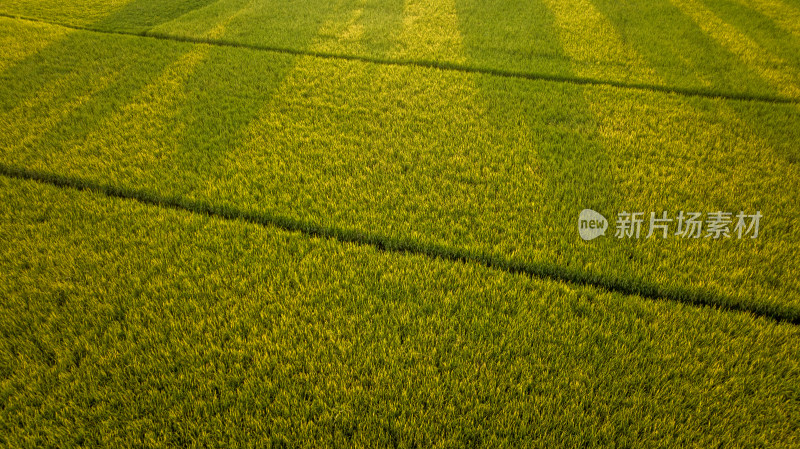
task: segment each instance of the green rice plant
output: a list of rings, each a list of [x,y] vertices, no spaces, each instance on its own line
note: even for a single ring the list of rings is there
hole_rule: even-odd
[[[5,70],[0,95],[6,132],[1,138],[4,173],[35,177],[62,176],[65,183],[123,190],[124,194],[231,215],[241,215],[291,228],[446,258],[474,260],[492,266],[649,296],[742,309],[787,320],[798,320],[798,215],[797,166],[798,112],[796,106],[684,96],[663,93],[508,78],[446,70],[272,54],[262,51],[75,32]],[[601,212],[614,223],[619,212],[668,213],[674,220],[679,211],[763,213],[763,228],[758,238],[647,238],[647,223],[639,239],[602,238],[588,243],[579,239],[577,217],[584,207]],[[30,25],[4,20],[11,29]]]
[[[400,254],[235,220],[229,220],[5,177],[0,178],[0,332],[0,444],[11,447],[76,446],[371,446],[548,446],[625,445],[630,447],[736,445],[795,446],[798,440],[798,327],[711,308],[641,298],[490,269],[475,263],[453,263],[418,255]]]
[[[476,0],[337,0],[309,0],[302,2],[286,0],[201,0],[164,2],[152,0],[115,1],[85,0],[66,8],[56,1],[9,0],[0,7],[0,14],[25,17],[108,32],[143,34],[162,38],[212,42],[282,51],[384,62],[423,65],[516,76],[675,91],[680,93],[745,98],[753,97],[796,102],[800,97],[800,30],[792,24],[800,20],[800,7],[770,0],[739,1],[733,0],[638,0],[622,3],[603,0],[510,0],[489,3]],[[225,34],[212,31],[223,25]]]
[[[0,9],[0,447],[132,446],[377,447],[798,446],[799,438],[800,211],[798,149],[800,142],[800,4],[795,0],[554,0],[483,2],[475,0],[77,0],[5,0]],[[587,208],[607,219],[605,236],[582,240],[578,216]],[[699,213],[705,224],[697,238],[676,236],[679,213]],[[639,238],[617,235],[621,213],[642,213]],[[738,212],[761,215],[759,235],[734,229]],[[730,212],[729,237],[714,238],[709,226],[715,212]],[[663,211],[671,221],[666,234],[648,232]]]

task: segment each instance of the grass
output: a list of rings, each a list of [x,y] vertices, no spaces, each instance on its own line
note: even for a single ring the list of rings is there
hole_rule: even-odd
[[[10,0],[0,6],[0,163],[3,212],[3,390],[10,405],[0,412],[8,446],[74,444],[198,444],[262,433],[275,445],[522,445],[764,445],[797,445],[797,332],[800,315],[800,215],[798,39],[794,2],[697,0],[613,2],[589,0],[519,2],[435,1],[177,1],[173,2],[85,0],[66,8],[54,2]],[[578,239],[575,218],[584,207],[600,211],[613,222],[617,212],[760,211],[764,216],[759,239]]]

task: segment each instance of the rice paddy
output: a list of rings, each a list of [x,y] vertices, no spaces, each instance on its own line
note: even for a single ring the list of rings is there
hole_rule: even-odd
[[[54,1],[10,0],[0,5],[0,384],[0,444],[12,447],[69,446],[475,447],[630,446],[794,446],[800,443],[800,267],[800,149],[800,4],[787,0],[562,1],[390,0],[221,0],[215,1],[83,0],[65,5]],[[610,226],[604,235],[588,242],[579,237],[579,213],[586,208],[602,214]],[[640,237],[617,233],[625,213],[642,213]],[[695,211],[705,221],[700,233],[680,235],[683,217]],[[759,213],[760,228],[737,228],[737,217]],[[710,232],[717,213],[729,213],[725,234]],[[666,218],[663,236],[654,217]]]

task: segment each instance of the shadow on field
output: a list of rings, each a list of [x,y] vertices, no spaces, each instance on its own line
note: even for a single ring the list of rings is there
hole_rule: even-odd
[[[246,209],[272,209],[280,197],[291,197],[291,209],[300,203],[303,191],[299,186],[288,184],[284,180],[297,176],[310,180],[314,166],[291,169],[282,162],[287,158],[301,158],[307,146],[295,141],[289,150],[285,145],[287,131],[299,135],[302,117],[293,120],[290,113],[300,98],[305,102],[310,95],[307,83],[319,75],[313,65],[318,60],[300,55],[253,53],[251,58],[246,55],[251,50],[217,46],[204,46],[209,53],[183,86],[186,97],[174,106],[176,123],[170,135],[174,148],[146,171],[156,185],[161,178],[173,180],[168,188],[173,195],[214,196],[230,187],[233,196],[222,202]],[[293,39],[304,48],[314,49],[349,31],[357,18],[360,32],[369,39],[394,34],[394,17],[386,5],[377,10],[359,6],[360,2],[351,1],[335,4],[326,0],[315,0],[307,5],[310,16],[292,22],[297,28]],[[287,13],[279,2],[259,5],[258,15],[274,16]],[[242,6],[236,14],[228,14],[227,25],[236,30],[239,18],[255,13],[246,9],[250,2],[238,2]],[[325,108],[318,108],[310,115],[315,123],[328,121]],[[225,9],[237,0],[223,0],[211,7]],[[131,185],[147,186],[147,182],[131,178]],[[379,27],[370,26],[375,16],[380,16]],[[343,73],[330,75],[332,80],[347,76]],[[225,39],[224,31],[213,37]],[[121,123],[137,121],[126,117]]]
[[[800,10],[796,10],[787,4],[780,5],[778,10],[773,10],[777,5],[773,4],[769,6],[761,1],[748,4],[727,0],[714,0],[706,2],[707,7],[722,20],[734,27],[741,35],[755,43],[767,53],[783,60],[794,70],[794,84],[800,87],[800,23],[794,20],[800,18]],[[742,123],[756,135],[769,143],[765,148],[773,151],[792,164],[796,164],[800,158],[800,125],[800,108],[796,105],[772,105],[768,107],[731,102],[730,106],[739,116]],[[752,109],[759,109],[760,120],[749,120],[745,117],[753,115]]]
[[[152,180],[173,180],[171,187],[179,193],[191,191],[203,184],[211,183],[222,169],[219,165],[223,155],[235,151],[248,124],[256,120],[273,93],[291,72],[296,56],[278,55],[258,59],[269,64],[256,66],[238,50],[224,47],[189,44],[165,44],[156,40],[122,36],[101,36],[78,31],[70,33],[5,70],[1,77],[8,80],[2,87],[3,112],[15,126],[7,131],[6,163],[60,171],[64,169],[96,176],[100,173],[117,181],[145,187]],[[202,6],[201,2],[186,2],[167,8],[155,9],[147,23],[154,24]],[[137,0],[100,23],[108,25],[123,23],[136,12],[146,8],[153,2]],[[218,18],[221,23],[210,23],[206,31],[215,38],[224,36],[226,24],[235,19],[238,9]],[[320,0],[314,10],[321,23],[332,10],[324,6],[330,3]],[[316,30],[307,30],[305,41],[310,46]]]
[[[14,125],[7,133],[16,138],[7,144],[17,152],[23,146],[40,157],[46,154],[66,153],[71,145],[83,140],[90,131],[98,126],[109,116],[129,102],[144,85],[190,47],[165,47],[148,43],[139,43],[133,38],[116,39],[105,45],[97,45],[96,39],[87,38],[85,33],[73,32],[5,70],[1,75],[5,81],[2,87],[3,112]],[[11,153],[6,157],[9,161],[21,155]]]
[[[179,0],[175,1],[153,0],[134,0],[127,3],[108,17],[93,24],[90,28],[102,30],[137,32],[142,32],[160,24],[170,21],[190,12],[205,7],[220,0]]]
[[[744,84],[757,86],[761,89],[771,89],[776,92],[775,87],[701,29],[696,23],[667,0],[647,1],[637,1],[636,7],[607,0],[593,0],[593,2],[615,27],[619,33],[628,37],[628,42],[670,83],[679,81],[674,78],[676,72],[667,67],[684,67],[680,72],[692,77],[694,82],[715,81],[730,85]],[[778,105],[759,105],[746,102],[729,102],[730,108],[737,111],[740,125],[753,131],[756,135],[769,143],[769,151],[773,151],[790,163],[796,163],[800,154],[796,147],[796,142],[800,141],[800,133],[789,136],[775,130],[797,130],[791,123],[797,123],[800,110],[796,104]],[[792,68],[800,67],[800,41],[792,33],[777,26],[774,21],[754,9],[724,1],[713,2],[720,17],[730,20],[736,19],[737,30],[747,34],[767,51],[790,60]],[[752,116],[754,108],[762,110],[760,120],[747,119],[747,115]],[[743,67],[736,71],[730,67]],[[775,127],[776,122],[785,124]]]
[[[800,19],[800,10],[793,10],[791,16],[785,17],[778,16],[775,11],[770,11],[762,2],[743,2],[727,0],[712,0],[706,2],[707,7],[723,21],[733,26],[741,33],[768,52],[790,63],[792,67],[800,67],[800,22],[789,24],[783,22],[789,20]],[[790,5],[783,5],[784,8],[790,9]]]
[[[128,103],[154,77],[189,50],[189,46],[180,47],[159,45],[125,37],[103,40],[103,44],[97,45],[98,37],[72,31],[6,69],[0,76],[4,79],[3,111],[18,127],[7,132],[13,139],[8,142],[12,148],[35,147],[38,142],[45,142],[52,147],[47,151],[58,153],[85,139],[89,132],[102,124],[105,119]],[[154,24],[212,1],[208,0],[203,2],[184,2],[150,9],[145,20]],[[133,0],[118,11],[93,26],[118,23],[136,16],[133,11],[144,11],[158,3],[148,0]],[[25,130],[25,124],[37,124]]]
[[[728,90],[736,90],[742,86],[755,86],[760,90],[776,95],[778,91],[755,72],[752,67],[742,63],[740,59],[706,33],[688,16],[668,0],[633,0],[633,2],[620,3],[609,0],[591,0],[597,10],[606,17],[620,35],[625,37],[626,42],[648,61],[651,67],[659,73],[668,85],[688,82],[695,85],[710,84]]]
[[[600,12],[604,14],[620,34],[627,37],[627,42],[641,54],[656,71],[670,83],[676,82],[674,67],[683,67],[681,76],[691,76],[694,82],[712,81],[732,85],[744,84],[756,86],[760,89],[777,91],[775,84],[761,76],[749,65],[706,33],[692,20],[667,0],[641,1],[634,7],[607,0],[592,0]],[[741,135],[751,135],[763,142],[759,148],[745,157],[747,163],[758,163],[772,152],[791,164],[796,164],[800,155],[797,144],[800,140],[800,107],[796,104],[759,104],[755,102],[730,101],[719,106],[734,118]],[[800,65],[800,40],[790,32],[776,25],[774,20],[753,9],[737,3],[720,0],[712,3],[717,14],[735,24],[743,39],[751,39],[763,48],[765,52],[790,61],[787,70],[796,70]],[[697,103],[686,101],[686,109],[697,108]],[[800,84],[800,79],[794,78],[794,85]],[[740,67],[733,72],[728,67]],[[742,163],[730,160],[733,165]],[[666,17],[670,20],[657,20]]]

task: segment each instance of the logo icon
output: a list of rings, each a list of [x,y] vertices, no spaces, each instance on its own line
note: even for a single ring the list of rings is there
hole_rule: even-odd
[[[600,236],[604,236],[608,226],[608,222],[602,214],[590,209],[585,209],[580,212],[578,222],[578,230],[581,238],[586,241],[592,240]]]

